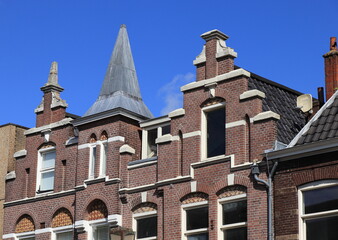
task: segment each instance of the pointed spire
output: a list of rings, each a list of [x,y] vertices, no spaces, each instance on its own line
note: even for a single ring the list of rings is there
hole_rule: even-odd
[[[41,89],[44,92],[54,90],[61,92],[64,90],[58,83],[58,63],[54,61],[55,62],[52,62],[50,69],[50,71],[47,82]]]
[[[148,118],[152,118],[153,117],[151,113],[144,103],[141,96],[139,85],[128,36],[127,32],[126,25],[122,24],[120,28],[119,33],[114,48],[100,92],[99,97],[89,110],[85,114],[84,116],[92,115],[98,113],[118,108],[122,108]]]

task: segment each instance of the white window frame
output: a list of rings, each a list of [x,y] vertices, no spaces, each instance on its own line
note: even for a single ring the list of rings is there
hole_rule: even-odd
[[[318,181],[309,183],[302,186],[298,188],[298,195],[299,223],[299,232],[300,240],[305,240],[306,238],[306,220],[320,217],[329,216],[338,216],[338,209],[316,213],[304,214],[303,196],[303,192],[316,189],[329,187],[333,186],[338,185],[338,180],[321,180],[323,181]]]
[[[219,103],[204,107],[201,110],[201,161],[206,160],[217,157],[219,156],[216,156],[208,158],[207,155],[207,118],[206,113],[222,108],[225,108],[225,102],[221,102],[223,103]],[[224,123],[224,128],[226,128],[226,123]],[[225,156],[225,154],[221,154],[223,155],[218,155],[221,156]]]
[[[226,197],[219,199],[218,200],[218,226],[219,224],[218,231],[218,239],[223,240],[224,240],[224,230],[233,229],[238,228],[247,227],[247,222],[241,222],[230,224],[223,225],[223,209],[222,205],[226,203],[235,202],[248,199],[247,198],[247,196],[244,192],[244,194],[239,194],[234,196]]]
[[[94,179],[95,177],[95,167],[97,163],[97,142],[96,142],[89,145],[89,162],[88,175],[88,179]],[[94,148],[96,148],[96,152],[95,157],[93,154]]]
[[[18,233],[14,238],[16,240],[21,240],[32,239],[32,238],[36,239],[35,235],[35,231],[31,231],[31,232]]]
[[[97,228],[104,227],[108,227],[108,236],[110,239],[109,232],[109,226],[110,226],[107,220],[107,218],[103,218],[101,219],[95,220],[88,222],[90,227],[89,226],[88,233],[88,240],[98,240],[100,239],[95,239],[94,234]]]
[[[146,159],[149,158],[148,155],[148,131],[152,130],[157,129],[157,138],[158,138],[162,136],[162,128],[166,126],[170,126],[170,123],[164,123],[164,124],[148,127],[143,129],[142,132],[142,159]],[[153,157],[157,156],[158,155],[154,155]]]
[[[187,230],[187,212],[185,211],[198,208],[207,207],[209,208],[208,201],[202,201],[200,202],[185,204],[184,203],[181,207],[181,213],[182,211],[181,217],[182,215],[181,220],[182,225],[181,227],[182,231],[182,235],[181,239],[183,240],[187,240],[189,235],[204,233],[209,233],[208,228],[203,228],[191,230]]]
[[[53,240],[57,240],[57,234],[69,232],[72,232],[73,234],[73,229],[74,225],[66,225],[68,226],[63,226],[55,228],[53,228],[52,239]]]
[[[99,177],[105,177],[106,175],[107,156],[108,150],[108,140],[103,140],[105,141],[99,141],[100,149],[100,162]]]
[[[133,221],[132,225],[135,232],[135,240],[156,240],[157,238],[157,236],[144,238],[137,238],[137,220],[144,218],[152,217],[157,216],[157,211],[147,211],[149,212],[145,212],[133,214]],[[157,225],[156,227],[158,227]]]
[[[54,147],[47,147],[49,148],[44,148],[39,150],[38,153],[38,161],[37,168],[36,187],[36,193],[39,194],[40,187],[42,179],[41,177],[42,173],[50,172],[54,172],[54,182],[55,180],[55,174],[56,156],[56,148]],[[42,170],[41,168],[42,168],[43,155],[49,152],[55,152],[55,158],[54,167],[48,168]],[[53,187],[52,189],[47,191],[43,191],[41,194],[44,194],[48,192],[53,192],[54,190],[54,184],[53,182]]]

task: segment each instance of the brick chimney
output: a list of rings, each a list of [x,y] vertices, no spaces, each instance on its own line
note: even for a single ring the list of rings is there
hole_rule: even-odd
[[[327,53],[323,55],[325,64],[325,76],[326,96],[326,101],[331,97],[338,88],[338,55],[336,37],[331,37],[330,40],[330,51]]]
[[[193,62],[197,69],[196,76],[196,80],[198,81],[215,77],[217,76],[234,70],[234,60],[237,56],[237,53],[231,48],[226,46],[226,41],[229,37],[225,34],[217,30],[213,30],[200,35],[206,42],[201,53],[199,54]]]
[[[66,112],[67,104],[65,100],[61,99],[60,94],[64,89],[58,84],[58,67],[57,62],[52,62],[48,79],[47,83],[40,89],[44,94],[41,102],[39,106],[35,110],[36,115],[37,113],[36,120],[36,127],[47,125],[52,123],[57,122],[65,118]]]

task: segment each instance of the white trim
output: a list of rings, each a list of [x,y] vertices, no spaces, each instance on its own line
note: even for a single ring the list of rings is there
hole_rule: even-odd
[[[170,134],[165,134],[165,135],[158,137],[155,141],[156,144],[165,143],[173,141],[173,136]]]
[[[228,174],[227,176],[228,186],[230,186],[234,185],[234,179],[235,175],[232,173],[233,174]]]
[[[218,225],[217,229],[218,238],[216,239],[224,240],[224,230],[229,229],[238,228],[247,226],[247,222],[241,222],[223,225],[223,212],[222,205],[226,203],[236,202],[239,201],[243,200],[247,200],[247,195],[245,192],[244,194],[234,195],[235,196],[226,197],[218,199],[217,210],[217,219]],[[248,213],[248,209],[247,207],[247,211]]]
[[[98,145],[102,142],[109,142],[107,143],[118,141],[125,142],[125,138],[121,136],[116,136],[108,138],[108,140],[100,141],[101,140],[94,142],[96,143],[87,143],[79,145],[78,148],[79,150],[82,149],[88,148],[95,144]]]
[[[107,142],[108,141],[109,142],[113,142],[118,141],[125,142],[125,137],[121,136],[116,136],[108,138]]]
[[[157,158],[156,160],[145,162],[143,162],[141,163],[128,166],[127,167],[128,171],[129,170],[137,168],[144,167],[150,165],[157,164]]]
[[[106,176],[106,167],[107,163],[108,145],[108,141],[99,141],[100,151],[99,171],[99,177],[103,177]]]
[[[279,120],[280,119],[280,115],[274,112],[270,111],[265,111],[267,112],[262,112],[253,117],[253,122],[254,122],[270,119],[275,119]]]
[[[36,172],[36,195],[42,194],[46,194],[46,192],[40,193],[38,193],[39,191],[42,179],[41,176],[43,173],[54,172],[54,178],[53,178],[55,181],[55,170],[57,154],[56,153],[56,147],[52,146],[54,147],[50,147],[41,149],[38,150],[38,160]],[[54,166],[52,167],[42,169],[42,167],[43,155],[49,152],[53,152],[55,153]],[[47,192],[52,192],[54,189],[54,181],[53,183],[53,187],[52,189],[48,189],[49,191]],[[42,190],[40,191],[44,191],[46,190]]]
[[[207,159],[207,120],[206,113],[209,112],[223,108],[225,108],[225,102],[221,102],[223,103],[219,103],[205,107],[204,106],[201,110],[201,138],[200,145],[201,153],[200,151],[201,159],[202,160]],[[225,145],[224,148],[226,147]]]
[[[24,135],[27,135],[35,133],[44,131],[45,130],[51,129],[66,125],[71,124],[72,118],[65,118],[60,121],[46,125],[40,127],[34,128],[29,129],[24,132]]]
[[[304,192],[317,189],[329,187],[333,186],[338,185],[338,180],[323,180],[321,181],[317,181],[313,182],[303,185],[298,188],[298,202],[299,222],[299,239],[302,240],[306,238],[306,225],[305,220],[312,218],[327,216],[338,216],[338,209],[321,212],[319,212],[308,214],[303,213],[304,208],[303,207],[303,192]]]
[[[142,203],[146,202],[147,200],[147,192],[141,192],[141,199]]]
[[[156,240],[157,238],[157,236],[150,237],[144,238],[137,238],[137,220],[145,218],[152,217],[156,216],[157,218],[157,211],[147,211],[149,212],[144,212],[140,213],[132,214],[132,228],[135,232],[135,240],[141,239],[144,240]],[[158,228],[158,221],[157,224],[156,228]],[[158,232],[157,233],[158,235]]]
[[[239,126],[246,125],[246,121],[244,120],[241,120],[237,121],[228,123],[227,122],[225,126],[227,127],[225,128],[230,128]]]
[[[190,182],[191,188],[191,192],[196,192],[197,190],[197,181],[192,181]]]
[[[208,232],[208,228],[204,228],[189,230],[186,229],[187,225],[187,215],[186,211],[189,210],[197,208],[208,207],[208,211],[209,209],[208,201],[200,201],[202,202],[197,202],[186,204],[182,204],[181,207],[181,231],[181,239],[183,240],[187,240],[187,236],[198,233],[204,233]]]
[[[184,133],[182,137],[183,137],[183,139],[197,136],[201,136],[201,131],[199,130],[197,131],[192,132]]]
[[[183,86],[180,89],[182,92],[205,86],[206,85],[213,83],[215,83],[237,77],[242,76],[246,77],[250,77],[251,73],[241,68],[229,72],[212,78],[190,83]]]
[[[178,117],[186,115],[185,114],[185,109],[181,108],[174,110],[169,113],[168,116],[170,118]]]
[[[158,118],[152,120],[148,120],[145,122],[141,122],[140,125],[141,128],[154,128],[159,127],[157,126],[161,124],[164,125],[169,125],[166,123],[170,122],[171,119],[169,117],[165,116],[164,117]]]
[[[135,149],[128,145],[129,144],[125,144],[121,146],[119,150],[120,153],[126,153],[135,154]]]
[[[98,145],[96,141],[95,143],[91,144],[90,143],[89,155],[89,159],[88,176],[88,180],[94,179],[95,177],[95,167],[97,164],[97,145]],[[95,149],[95,156],[94,153],[94,147]]]
[[[13,157],[15,158],[22,157],[27,155],[27,150],[25,149],[21,150],[20,150],[14,153]]]
[[[245,92],[240,95],[240,100],[244,100],[250,98],[256,97],[260,98],[264,98],[266,97],[265,93],[256,89],[252,89],[254,90],[249,90]]]

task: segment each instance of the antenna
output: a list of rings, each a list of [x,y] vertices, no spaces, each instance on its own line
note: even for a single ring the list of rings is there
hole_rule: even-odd
[[[303,112],[305,113],[311,111],[313,107],[312,96],[311,94],[304,94],[297,97],[297,108],[298,108]]]

